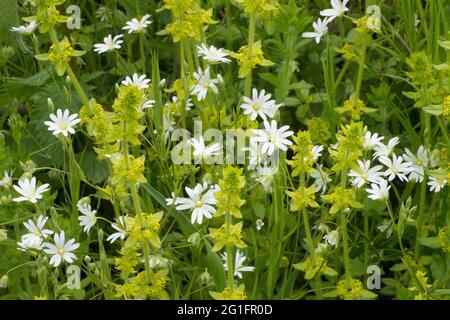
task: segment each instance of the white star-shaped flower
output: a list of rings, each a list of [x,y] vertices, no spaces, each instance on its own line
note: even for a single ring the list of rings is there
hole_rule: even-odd
[[[192,73],[196,81],[190,88],[192,94],[197,95],[197,99],[200,101],[205,99],[207,94],[210,89],[215,93],[218,93],[218,89],[216,85],[220,81],[217,79],[211,79],[210,74],[210,70],[208,66],[204,72],[199,66],[197,72]]]
[[[396,176],[402,181],[408,181],[406,174],[410,173],[412,169],[411,166],[413,165],[409,162],[403,162],[402,156],[397,157],[394,153],[391,158],[383,156],[378,160],[387,167],[387,169],[384,174],[387,176],[389,181],[392,181]]]
[[[287,131],[289,128],[288,124],[278,129],[276,120],[272,120],[271,123],[264,121],[264,125],[265,129],[257,129],[253,132],[257,135],[254,137],[255,141],[263,143],[262,152],[268,154],[270,157],[276,149],[287,151],[287,146],[292,145],[292,141],[286,139],[295,133],[292,131]]]
[[[315,38],[316,44],[320,43],[321,37],[322,37],[327,34],[328,30],[328,26],[329,20],[328,18],[323,19],[319,18],[318,19],[317,21],[313,23],[314,32],[306,32],[302,33],[302,37],[307,38]]]
[[[253,272],[256,268],[252,266],[244,266],[244,265],[246,258],[241,252],[242,251],[238,250],[237,249],[235,257],[234,270],[234,276],[239,277],[237,278],[242,279],[242,272]],[[228,271],[227,255],[225,251],[224,253],[221,254],[222,259],[224,262],[224,267],[225,271]]]
[[[49,235],[53,234],[53,230],[46,229],[44,228],[47,221],[48,221],[48,217],[44,217],[42,214],[38,218],[36,223],[31,219],[23,223],[26,228],[29,232],[29,233],[23,235],[20,241],[28,247],[32,247],[39,246],[42,242],[42,240],[47,238]]]
[[[150,14],[145,14],[139,21],[136,17],[126,23],[126,24],[127,25],[122,28],[124,30],[128,30],[128,33],[139,33],[145,30],[145,29],[153,22],[149,20],[151,16]]]
[[[258,95],[257,89],[253,88],[252,93],[252,98],[246,97],[243,98],[244,103],[240,107],[244,110],[244,114],[249,115],[251,120],[255,120],[258,115],[264,120],[267,120],[267,116],[273,118],[276,112],[281,105],[277,105],[274,100],[270,100],[272,94],[265,94],[265,90],[261,90]]]
[[[218,185],[208,189],[208,186],[206,183],[202,184],[198,184],[192,189],[188,187],[185,187],[186,192],[190,198],[178,198],[176,209],[179,210],[192,210],[191,221],[193,225],[196,221],[198,224],[202,224],[204,218],[211,219],[216,210],[214,206],[216,204],[216,200],[213,194],[219,189]]]
[[[151,82],[151,79],[147,79],[146,76],[147,75],[139,75],[136,73],[135,72],[132,76],[132,77],[127,76],[121,83],[122,85],[126,86],[131,84],[137,86],[140,90],[145,89],[149,87],[149,83]]]
[[[121,34],[118,35],[113,38],[111,34],[103,38],[103,43],[100,43],[94,44],[94,52],[96,52],[99,54],[105,53],[109,51],[112,51],[120,49],[123,42],[124,41],[120,39],[124,36]]]
[[[328,17],[331,21],[335,19],[337,17],[339,17],[343,15],[349,10],[346,6],[349,0],[342,0],[344,1],[336,0],[331,0],[331,2],[332,8],[321,11],[320,14],[321,16]]]
[[[428,151],[421,145],[417,151],[417,155],[415,155],[406,147],[405,152],[403,155],[404,160],[411,163],[411,171],[408,177],[410,181],[417,182],[422,182],[424,178],[424,171],[428,165]]]
[[[360,188],[368,182],[377,183],[383,177],[384,173],[380,171],[383,167],[381,165],[377,165],[371,168],[370,165],[371,165],[370,160],[365,161],[357,160],[358,166],[355,170],[351,169],[348,175],[352,178],[351,182],[356,188]]]
[[[214,143],[207,146],[206,147],[204,139],[205,138],[201,137],[199,139],[193,138],[190,141],[194,149],[193,154],[196,163],[199,163],[203,161],[207,162],[214,156],[220,155],[222,153],[221,146],[219,143]]]
[[[198,55],[210,63],[229,63],[231,60],[225,57],[229,55],[223,50],[225,49],[219,48],[219,49],[212,45],[208,47],[204,44],[200,45],[202,46],[197,46],[198,51]]]
[[[62,230],[60,234],[54,233],[54,243],[47,242],[43,243],[44,248],[44,252],[52,256],[49,261],[51,265],[55,267],[59,266],[62,262],[67,261],[65,262],[72,263],[77,257],[71,252],[77,249],[80,245],[79,243],[75,243],[74,239],[68,240],[70,241],[65,242],[65,234]]]
[[[87,233],[88,234],[90,230],[95,224],[97,220],[97,219],[96,215],[97,211],[92,209],[90,204],[85,204],[78,206],[78,208],[81,214],[78,218],[80,226],[83,227],[83,231]]]
[[[448,181],[447,179],[443,178],[430,177],[428,182],[427,183],[428,186],[430,186],[430,191],[438,192],[443,188],[444,188]]]
[[[33,33],[37,26],[37,25],[36,21],[30,21],[29,23],[22,26],[16,27],[12,27],[10,30],[10,31],[15,32],[26,35],[29,35]]]
[[[59,108],[55,114],[50,114],[49,116],[52,121],[45,121],[44,124],[48,126],[48,130],[52,132],[54,136],[61,134],[66,137],[70,134],[74,134],[76,129],[72,128],[81,121],[78,117],[78,114],[71,114],[70,116],[70,112],[67,108],[64,112]]]
[[[368,195],[369,198],[373,200],[387,200],[389,197],[389,190],[392,186],[388,185],[388,181],[384,179],[381,180],[377,182],[379,183],[373,183],[371,184],[371,188],[367,188],[366,191]]]
[[[42,193],[43,193],[49,190],[49,184],[44,184],[36,188],[36,178],[32,176],[31,180],[27,178],[21,179],[18,182],[18,186],[14,185],[13,188],[22,196],[12,199],[16,202],[28,201],[32,203],[36,203],[38,199],[42,199]]]
[[[118,219],[118,223],[112,223],[111,226],[113,228],[117,231],[109,236],[106,240],[112,243],[113,243],[118,239],[124,240],[127,234],[126,227],[126,217],[122,216],[121,215]]]

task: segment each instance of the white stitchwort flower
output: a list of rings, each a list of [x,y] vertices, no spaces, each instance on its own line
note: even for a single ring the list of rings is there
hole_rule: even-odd
[[[292,141],[286,139],[295,133],[292,131],[287,131],[289,128],[288,124],[278,129],[276,120],[272,120],[271,123],[264,121],[264,125],[265,129],[255,129],[254,132],[257,136],[254,137],[255,141],[263,143],[262,152],[268,154],[270,157],[276,149],[280,149],[287,152],[287,146],[292,145]]]
[[[393,233],[394,229],[393,225],[391,220],[387,219],[383,219],[383,223],[376,228],[381,232],[385,232],[386,234],[386,239],[390,238]]]
[[[38,218],[36,223],[31,219],[23,223],[26,228],[29,232],[29,233],[22,235],[21,242],[29,247],[37,246],[41,244],[43,239],[46,239],[49,235],[53,234],[53,230],[46,229],[44,228],[47,221],[48,221],[48,217],[44,217],[42,214]]]
[[[107,241],[113,243],[118,239],[124,240],[126,236],[127,232],[126,231],[126,217],[122,216],[121,215],[118,219],[118,223],[111,223],[111,227],[117,231],[109,236],[108,235]]]
[[[103,38],[103,43],[100,43],[94,44],[94,52],[96,52],[99,54],[105,53],[109,51],[112,51],[120,49],[123,42],[124,41],[120,39],[124,36],[121,34],[118,35],[113,38],[111,34]]]
[[[370,160],[365,161],[357,160],[358,166],[355,170],[351,169],[348,176],[352,177],[351,183],[358,188],[362,187],[364,185],[368,182],[377,183],[381,179],[384,174],[379,171],[383,168],[381,165],[377,165],[371,168],[370,165],[371,165]]]
[[[255,171],[252,175],[252,177],[257,181],[261,183],[263,187],[267,192],[271,192],[272,190],[272,186],[275,174],[278,172],[278,169],[275,167],[266,166],[268,167],[257,167],[256,173]]]
[[[388,185],[388,181],[384,179],[382,179],[377,183],[373,183],[371,184],[371,188],[367,188],[366,191],[368,195],[369,198],[373,200],[387,200],[389,197],[389,190],[392,186]]]
[[[143,105],[138,109],[141,111],[142,111],[148,108],[153,108],[155,103],[156,103],[156,101],[151,99],[147,100],[146,100]]]
[[[96,18],[100,19],[100,21],[105,21],[109,20],[109,17],[112,16],[112,12],[108,7],[104,6],[100,6],[96,11]]]
[[[399,143],[399,139],[398,137],[394,137],[389,140],[387,145],[386,145],[382,143],[381,142],[375,145],[375,152],[373,156],[374,159],[384,156],[384,157],[388,157],[393,153],[395,146]]]
[[[428,186],[430,186],[430,191],[438,192],[443,188],[444,188],[448,181],[447,179],[443,178],[430,177],[428,182],[427,183]]]
[[[42,193],[43,193],[49,190],[49,184],[44,184],[36,188],[36,178],[32,176],[31,180],[27,178],[21,179],[18,182],[18,186],[14,185],[13,188],[22,196],[12,199],[16,202],[29,201],[32,203],[36,203],[38,199],[42,199]]]
[[[323,146],[319,145],[316,145],[312,147],[311,152],[313,156],[313,160],[315,161],[319,160],[318,159],[322,154],[322,152],[325,148]]]
[[[89,233],[90,229],[94,226],[97,220],[97,219],[96,215],[97,211],[92,209],[90,204],[84,204],[79,206],[78,207],[78,208],[82,215],[81,214],[78,218],[80,226],[83,227],[83,231],[87,233]]]
[[[211,157],[219,155],[222,151],[221,149],[221,145],[218,143],[213,143],[208,146],[205,145],[205,142],[203,136],[198,139],[194,138],[190,139],[191,144],[194,148],[193,154],[196,162],[197,163],[204,161],[206,161],[206,162],[211,159]]]
[[[22,26],[16,27],[12,27],[10,30],[10,31],[15,32],[26,35],[29,35],[33,33],[37,26],[37,25],[36,21],[30,21],[29,23]]]
[[[203,59],[209,62],[210,63],[229,63],[231,60],[227,58],[224,58],[229,55],[223,50],[225,49],[219,48],[219,49],[212,45],[208,47],[204,44],[200,45],[202,46],[197,46],[198,52],[198,56],[203,57]]]
[[[259,232],[265,224],[263,220],[261,219],[257,219],[255,223],[256,228]]]
[[[171,192],[171,198],[167,198],[165,199],[167,207],[168,206],[175,205],[175,207],[178,203],[177,197],[175,193],[173,192]]]
[[[422,182],[424,177],[424,170],[428,165],[428,159],[427,150],[421,145],[417,151],[417,155],[414,155],[407,147],[405,150],[405,154],[403,154],[404,161],[411,163],[411,171],[408,177],[410,181],[417,182]]]
[[[339,234],[339,229],[334,229],[336,230],[333,230],[324,235],[323,239],[330,245],[333,246],[337,247],[338,245],[340,235]]]
[[[0,228],[0,241],[3,241],[7,239],[8,238],[7,235],[7,229]]]
[[[136,17],[126,23],[126,24],[127,25],[122,28],[124,30],[128,30],[128,33],[140,33],[152,23],[153,22],[149,20],[151,16],[150,14],[145,14],[139,21]]]
[[[237,278],[242,279],[242,272],[253,272],[255,268],[252,266],[244,266],[244,261],[245,263],[246,257],[239,251],[241,250],[237,250],[236,253],[235,257],[234,270],[234,276],[239,277]],[[224,262],[224,267],[225,271],[228,271],[227,255],[225,251],[224,253],[221,254],[222,259]]]
[[[42,238],[40,238],[38,242],[35,242],[31,243],[23,239],[23,235],[20,242],[17,242],[19,252],[20,251],[26,252],[41,251],[43,248],[43,243],[44,239]]]
[[[364,139],[363,148],[367,150],[373,150],[377,145],[381,143],[384,138],[383,136],[379,136],[378,133],[373,133],[373,135],[370,131],[366,131]],[[367,127],[364,128],[367,129]]]
[[[249,139],[249,147],[245,147],[240,150],[244,151],[248,151],[249,152],[248,159],[249,164],[248,165],[248,170],[252,170],[260,166],[267,164],[268,160],[269,160],[266,155],[266,154],[262,152],[262,148],[263,144],[258,142],[254,140],[254,136]]]
[[[397,157],[394,153],[391,159],[385,156],[380,157],[379,161],[387,167],[387,169],[384,174],[387,176],[389,181],[392,181],[396,176],[402,181],[408,181],[407,174],[412,170],[411,167],[412,164],[409,162],[403,162],[402,156]]]
[[[189,210],[193,209],[191,217],[191,222],[193,225],[196,221],[199,225],[203,222],[203,218],[211,219],[216,210],[213,206],[216,204],[216,200],[214,194],[218,189],[220,187],[216,186],[208,189],[208,185],[205,183],[203,184],[198,184],[192,189],[188,187],[185,187],[186,192],[190,198],[178,198],[178,204],[176,207],[177,210]]]
[[[0,187],[4,187],[9,188],[12,184],[12,173],[10,173],[7,171],[4,172],[4,176],[0,181]]]
[[[200,101],[205,99],[207,94],[210,88],[214,93],[218,93],[218,89],[216,85],[220,81],[217,79],[211,79],[210,74],[210,70],[208,66],[204,71],[199,67],[197,71],[193,73],[196,83],[191,86],[190,89],[193,95],[197,95],[197,99]]]
[[[68,240],[70,241],[65,242],[65,234],[62,230],[60,234],[54,233],[54,243],[45,242],[43,245],[45,247],[44,252],[52,256],[50,259],[49,263],[55,267],[59,266],[62,262],[67,261],[65,262],[72,263],[77,257],[71,252],[77,249],[80,245],[79,243],[75,243],[74,239]]]
[[[149,83],[151,82],[151,79],[147,79],[146,76],[147,75],[139,75],[136,73],[135,72],[132,76],[132,77],[127,76],[121,83],[122,85],[126,86],[131,84],[137,86],[140,90],[145,89],[149,87]]]
[[[332,181],[329,177],[328,173],[327,173],[323,170],[322,169],[322,165],[319,164],[315,170],[310,174],[311,177],[315,179],[315,187],[316,185],[315,191],[318,192],[321,190],[322,195],[326,190],[327,188],[327,184]]]
[[[61,134],[66,137],[70,134],[74,134],[76,129],[72,128],[81,121],[78,117],[78,114],[71,114],[70,116],[70,112],[67,108],[64,112],[59,108],[55,114],[50,114],[49,116],[52,121],[45,121],[44,123],[48,128],[49,131],[52,131],[53,135]]]
[[[271,118],[274,116],[280,105],[275,104],[275,100],[270,100],[272,94],[265,94],[265,90],[261,90],[259,95],[257,89],[253,88],[252,93],[252,98],[246,97],[243,98],[244,103],[240,107],[244,110],[244,114],[249,115],[251,120],[255,120],[258,115],[264,120],[266,120],[267,116]]]
[[[314,32],[306,32],[302,33],[302,37],[307,38],[315,38],[316,43],[320,43],[321,37],[323,37],[328,31],[328,27],[329,19],[327,18],[323,19],[323,20],[319,17],[317,21],[313,23]]]
[[[343,15],[349,10],[346,6],[349,0],[342,0],[344,1],[338,0],[331,0],[332,9],[327,9],[320,12],[320,15],[325,17],[329,17],[330,21],[334,20],[337,17],[339,17]]]

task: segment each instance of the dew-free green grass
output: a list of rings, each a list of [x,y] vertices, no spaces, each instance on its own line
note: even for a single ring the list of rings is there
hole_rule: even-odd
[[[0,299],[260,299],[450,299],[450,140],[448,131],[450,110],[450,4],[449,0],[410,1],[296,0],[100,0],[1,0],[0,23]]]

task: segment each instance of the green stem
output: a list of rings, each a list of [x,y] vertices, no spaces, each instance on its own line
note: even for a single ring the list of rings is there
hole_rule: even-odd
[[[420,254],[420,243],[418,239],[421,237],[425,218],[425,213],[426,191],[426,181],[425,178],[421,185],[420,194],[419,210],[417,219],[416,224],[417,222],[416,231],[416,238],[414,250],[414,257],[416,261],[419,258]]]
[[[368,42],[364,39],[361,50],[361,54],[359,63],[359,67],[357,76],[355,94],[356,94],[356,98],[359,99],[362,84],[362,80],[364,72],[366,57],[367,43]]]
[[[255,13],[251,13],[253,14],[250,14],[249,23],[249,31],[247,48],[250,55],[253,55],[253,48],[255,33],[255,23],[256,25],[255,18]],[[245,96],[249,97],[251,92],[252,76],[252,72],[250,71],[245,80]]]
[[[144,48],[144,35],[141,31],[141,33],[139,33],[139,41],[140,55],[142,60],[143,70],[144,75],[146,72],[146,58]]]
[[[351,285],[350,262],[349,249],[348,245],[347,224],[347,220],[346,213],[342,211],[341,220],[341,226],[343,238],[344,263],[345,273],[345,277],[348,289]]]
[[[348,242],[347,225],[347,219],[346,212],[342,210],[341,215],[341,224],[343,243],[344,264],[345,272],[345,276],[347,287],[350,288],[351,284],[350,258]],[[347,175],[347,171],[342,169],[341,174],[341,187],[344,188],[346,187]]]
[[[226,246],[227,258],[228,279],[228,285],[230,292],[230,294],[232,294],[234,290],[234,278],[233,273],[234,275],[234,270],[232,252],[232,247],[229,245]],[[228,212],[225,216],[226,221],[227,233],[230,234],[231,216]]]
[[[69,63],[66,63],[66,70],[69,77],[77,93],[85,106],[90,109],[90,104],[88,99],[86,95],[81,87],[80,83],[74,73]],[[53,27],[49,29],[49,33],[53,44],[59,43],[56,33],[55,29]]]
[[[135,184],[130,180],[129,186],[134,207],[136,211],[136,215],[139,226],[142,228],[143,224],[143,216],[141,207],[137,190]],[[150,281],[151,273],[149,258],[150,251],[149,248],[148,241],[144,241],[144,259],[145,263],[146,277],[147,281]],[[126,141],[122,141],[123,150],[123,154],[125,165],[127,171],[129,167],[129,163],[128,158],[129,157],[128,150],[128,145]],[[127,131],[126,130],[126,123],[123,124],[123,132]]]

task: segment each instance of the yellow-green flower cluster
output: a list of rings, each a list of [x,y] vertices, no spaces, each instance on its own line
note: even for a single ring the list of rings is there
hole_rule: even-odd
[[[360,120],[362,114],[367,113],[372,113],[376,111],[376,109],[372,108],[368,108],[363,101],[352,95],[348,100],[344,101],[343,106],[344,107],[339,107],[335,108],[336,111],[341,114],[349,114],[353,120]]]
[[[336,172],[343,170],[347,170],[351,168],[362,155],[362,146],[364,141],[364,137],[363,122],[352,122],[346,125],[342,125],[340,132],[336,134],[337,140],[337,145],[336,149],[329,148],[329,152],[333,159],[334,159],[335,163],[332,169]]]
[[[139,221],[139,217],[127,217],[125,229],[128,236],[119,252],[121,257],[115,257],[115,265],[116,269],[122,272],[122,277],[127,279],[123,285],[116,285],[116,292],[118,297],[122,297],[140,299],[167,299],[167,294],[164,289],[167,281],[167,276],[168,270],[164,269],[157,272],[140,271],[145,250],[143,251],[144,243],[148,241],[155,250],[159,249],[161,242],[158,233],[160,229],[160,222],[163,216],[163,212],[159,212],[154,214],[142,213],[142,221]]]
[[[343,187],[336,187],[332,194],[322,196],[325,202],[333,204],[332,205],[329,212],[331,214],[335,214],[342,210],[353,208],[361,208],[364,206],[356,200],[356,193],[354,189],[347,189]]]
[[[326,144],[328,140],[331,136],[330,126],[329,123],[320,117],[314,117],[307,120],[306,123],[309,133],[310,133],[311,141],[314,144]]]
[[[36,15],[24,18],[24,20],[28,22],[32,21],[36,21],[39,27],[40,33],[46,33],[52,28],[59,23],[65,23],[68,21],[68,17],[61,15],[56,8],[57,4],[58,5],[64,4],[65,0],[35,0],[36,8]]]
[[[252,14],[256,14],[264,20],[272,18],[278,15],[279,11],[281,7],[278,0],[234,0],[241,5],[246,14],[250,15]]]
[[[274,64],[273,62],[264,58],[264,54],[261,47],[261,43],[262,42],[258,41],[253,44],[251,48],[247,46],[243,46],[239,49],[237,53],[229,51],[228,52],[230,56],[236,59],[239,66],[239,78],[245,78],[254,69],[259,65],[262,66],[270,66]]]
[[[447,227],[443,227],[445,228],[440,229],[438,235],[439,243],[440,247],[444,253],[450,253],[450,235],[448,232],[448,231]]]
[[[185,1],[175,0],[165,0],[163,8],[171,11],[172,15],[172,23],[168,24],[163,31],[159,32],[159,35],[168,34],[172,37],[174,42],[178,42],[182,40],[186,40],[193,39],[197,41],[201,41],[203,36],[203,30],[205,25],[217,23],[212,17],[212,9],[205,10],[201,8],[199,0],[189,0]]]
[[[433,66],[430,60],[425,52],[420,51],[414,53],[406,60],[407,64],[411,70],[408,74],[414,85],[424,85],[429,84],[433,82]]]
[[[167,278],[168,270],[162,270],[155,273],[152,273],[150,278],[147,282],[145,272],[140,272],[134,277],[129,279],[129,282],[125,283],[121,285],[116,285],[116,297],[122,297],[136,299],[141,300],[149,298],[150,299],[168,299],[168,294],[164,289],[167,282]]]
[[[210,292],[211,296],[216,300],[246,300],[247,296],[245,292],[245,288],[243,284],[240,285],[240,286],[231,290],[227,287],[221,292]]]
[[[78,57],[84,55],[86,51],[75,50],[72,46],[66,36],[62,41],[56,43],[51,46],[48,53],[36,55],[35,58],[41,61],[48,61],[54,65],[57,75],[60,76],[64,75],[67,65],[70,61],[72,57]]]
[[[328,266],[324,258],[320,256],[313,257],[309,256],[304,260],[306,261],[293,265],[294,268],[299,270],[305,272],[305,279],[308,280],[313,279],[317,275],[321,275],[323,274],[329,276],[334,276],[338,275],[336,271]]]
[[[348,300],[363,300],[372,299],[376,297],[376,295],[369,291],[365,290],[361,281],[356,279],[351,279],[349,287],[346,280],[342,280],[337,283],[336,288],[337,292],[341,299]]]
[[[290,210],[293,211],[302,211],[304,208],[309,207],[317,208],[319,205],[315,200],[315,186],[314,184],[309,187],[300,187],[294,191],[287,191],[287,195],[291,197],[291,201]]]
[[[215,193],[214,195],[217,202],[217,208],[215,216],[221,216],[227,213],[231,214],[238,219],[242,218],[242,215],[240,211],[241,206],[246,202],[240,198],[240,193],[245,185],[245,177],[242,176],[243,169],[236,168],[229,166],[223,170],[223,178],[219,180],[220,190]]]
[[[296,136],[293,137],[294,143],[292,149],[295,153],[292,159],[287,161],[289,165],[293,168],[292,175],[294,177],[299,175],[303,173],[310,173],[313,171],[312,167],[314,163],[314,154],[312,153],[313,145],[311,140],[311,136],[309,131],[299,131]]]

